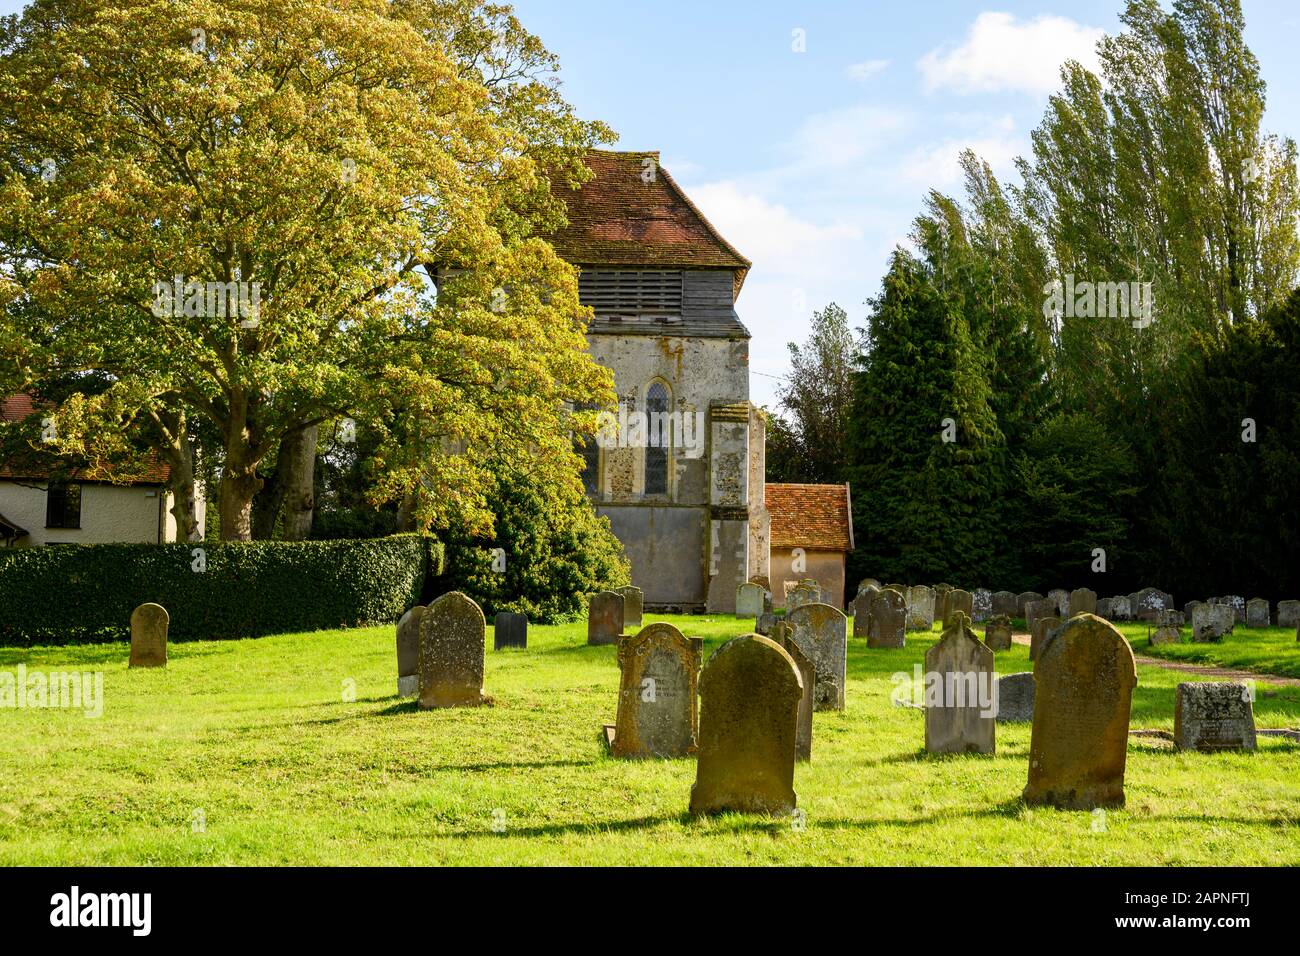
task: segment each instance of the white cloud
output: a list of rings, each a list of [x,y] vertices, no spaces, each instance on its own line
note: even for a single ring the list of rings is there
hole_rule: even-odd
[[[884,59],[872,59],[850,65],[845,72],[852,79],[859,82],[863,82],[887,68],[889,61]]]
[[[814,114],[806,119],[786,146],[796,166],[804,169],[846,165],[859,162],[870,155],[878,152],[908,126],[908,118],[901,111],[868,106],[856,106]]]
[[[1029,143],[1017,132],[1014,120],[1009,115],[977,125],[971,122],[971,134],[945,137],[942,141],[920,144],[904,154],[898,168],[898,176],[902,182],[927,189],[948,190],[961,184],[963,177],[959,162],[960,152],[969,148],[981,159],[988,162],[1000,179],[1004,180],[1014,172],[1015,157],[1027,154]]]
[[[1085,26],[1065,17],[1046,15],[1020,21],[1010,13],[984,12],[976,18],[963,42],[954,48],[938,48],[925,54],[917,64],[929,92],[944,88],[963,94],[1013,91],[1041,95],[1049,94],[1059,86],[1059,69],[1066,60],[1075,59],[1094,72],[1099,68],[1095,47],[1104,34],[1103,29]]]

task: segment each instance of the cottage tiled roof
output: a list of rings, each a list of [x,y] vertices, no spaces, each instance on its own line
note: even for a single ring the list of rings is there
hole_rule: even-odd
[[[635,266],[645,268],[722,268],[736,271],[736,292],[751,263],[722,237],[659,163],[659,152],[623,152],[590,149],[583,159],[595,176],[575,191],[557,184],[554,192],[566,203],[568,225],[548,238],[561,257],[578,266]],[[649,168],[654,177],[642,175]]]
[[[156,451],[151,450],[140,458],[136,466],[129,469],[119,466],[111,466],[105,462],[97,462],[85,468],[71,470],[67,477],[86,481],[115,481],[126,484],[159,485],[167,483],[170,476],[170,466],[160,459]],[[47,456],[34,453],[31,457],[21,461],[0,462],[0,479],[19,479],[42,480],[49,478],[51,473]],[[38,410],[39,405],[29,394],[19,393],[0,399],[0,422],[17,422],[28,418]]]
[[[849,486],[845,484],[815,484],[769,483],[765,485],[765,503],[770,516],[770,546],[785,548],[797,547],[820,550],[851,551],[854,546]]]

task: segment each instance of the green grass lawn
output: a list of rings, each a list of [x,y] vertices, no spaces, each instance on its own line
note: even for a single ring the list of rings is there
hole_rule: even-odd
[[[1241,669],[1300,678],[1300,642],[1296,642],[1296,629],[1275,627],[1252,629],[1240,624],[1219,643],[1191,643],[1191,627],[1182,628],[1183,643],[1153,646],[1148,643],[1146,625],[1126,625],[1119,625],[1137,653],[1181,662]]]
[[[392,627],[172,645],[168,669],[128,671],[125,644],[0,650],[0,669],[103,669],[106,704],[97,720],[70,710],[0,710],[0,864],[1300,864],[1300,745],[1263,737],[1255,754],[1172,753],[1153,740],[1130,741],[1126,809],[1103,816],[1029,808],[1022,804],[1030,727],[999,725],[997,756],[926,757],[921,711],[891,705],[891,673],[911,671],[938,634],[910,635],[905,650],[871,650],[851,639],[847,711],[816,713],[812,764],[798,764],[795,782],[805,822],[733,815],[695,822],[685,814],[695,761],[618,761],[605,755],[599,727],[614,718],[618,674],[613,647],[588,648],[582,624],[531,628],[528,651],[488,652],[486,690],[497,699],[494,707],[426,712],[394,697],[395,655]],[[1133,727],[1172,729],[1173,687],[1187,676],[1143,666],[1133,704]],[[1300,688],[1261,688],[1255,711],[1261,728],[1300,725]],[[666,618],[713,648],[746,626],[727,618]],[[1001,672],[1028,670],[1027,648],[1018,646],[997,656]],[[344,700],[345,682],[355,682],[356,701]]]

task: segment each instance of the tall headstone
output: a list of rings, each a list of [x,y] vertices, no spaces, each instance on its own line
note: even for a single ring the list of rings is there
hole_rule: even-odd
[[[155,603],[140,604],[132,613],[130,620],[130,644],[129,667],[165,667],[167,663],[169,615],[165,608]]]
[[[1068,603],[1068,612],[1067,617],[1072,617],[1080,613],[1096,614],[1098,601],[1096,592],[1086,588],[1081,588],[1070,592]]]
[[[405,698],[417,696],[419,689],[419,658],[420,624],[427,607],[421,605],[415,605],[403,614],[396,627],[396,645],[398,669],[397,692],[399,697]]]
[[[1047,593],[1047,599],[1055,604],[1054,616],[1065,618],[1069,617],[1069,593],[1063,589],[1053,589]]]
[[[998,706],[997,722],[1031,722],[1033,718],[1035,695],[1035,685],[1033,672],[1019,672],[1001,676],[998,680],[997,706]]]
[[[981,623],[987,621],[992,614],[992,593],[989,589],[980,588],[971,592],[972,600],[972,621]]]
[[[1202,604],[1194,609],[1192,620],[1192,637],[1194,642],[1201,643],[1218,642],[1234,630],[1234,613],[1231,605],[1221,604]]]
[[[618,658],[621,674],[616,726],[611,752],[615,757],[683,757],[695,752],[698,721],[696,688],[702,653],[702,639],[686,639],[673,624],[658,622],[644,627],[636,635],[624,637],[618,644]]]
[[[1291,627],[1300,626],[1300,601],[1294,600],[1278,601],[1277,610],[1277,623],[1279,627]]]
[[[477,706],[491,701],[483,692],[486,620],[478,605],[461,592],[448,592],[430,604],[421,618],[418,671],[419,675],[419,708],[427,709],[461,706]]]
[[[906,628],[917,630],[930,630],[934,624],[935,604],[935,594],[934,590],[924,585],[913,585],[906,590],[907,615]],[[855,636],[857,636],[857,631],[855,626]]]
[[[968,620],[972,618],[973,604],[973,598],[970,592],[960,589],[954,589],[948,593],[945,605],[945,614],[943,620],[943,625],[945,630],[951,625],[957,613],[963,613]]]
[[[870,632],[871,609],[880,591],[874,588],[867,588],[858,592],[851,606],[853,617],[853,638],[867,638]]]
[[[817,710],[843,710],[845,705],[847,658],[847,617],[837,609],[827,604],[815,603],[801,606],[786,617],[790,637],[813,663],[816,671],[816,682],[814,692],[814,705]]]
[[[1098,616],[1112,622],[1116,620],[1113,609],[1113,598],[1100,598],[1097,602],[1097,609],[1095,612]]]
[[[1246,616],[1246,627],[1251,628],[1265,628],[1270,626],[1271,611],[1269,602],[1262,598],[1254,598],[1247,603]]]
[[[1010,617],[1003,615],[996,615],[987,622],[984,641],[991,650],[995,651],[1009,650],[1013,643],[1013,634]]]
[[[640,588],[629,585],[616,589],[618,593],[622,595],[624,600],[624,618],[623,625],[625,629],[641,628],[643,620],[643,593]]]
[[[1060,628],[1062,622],[1061,618],[1052,616],[1050,617],[1041,617],[1036,619],[1031,631],[1030,660],[1036,660],[1042,649],[1051,635]]]
[[[1048,598],[1036,601],[1032,601],[1026,606],[1025,617],[1027,628],[1032,635],[1035,621],[1043,617],[1056,617],[1056,603]]]
[[[755,583],[748,582],[737,587],[735,617],[740,618],[756,618],[764,612],[764,589]]]
[[[901,648],[905,646],[906,632],[906,603],[901,593],[892,589],[886,589],[877,594],[871,606],[869,621],[868,646],[874,648]]]
[[[700,678],[701,714],[696,780],[690,796],[690,813],[698,815],[730,811],[779,815],[793,813],[797,800],[793,785],[799,701],[802,695],[801,679],[795,662],[781,646],[760,635],[740,635],[721,646],[710,658]]]
[[[934,586],[935,596],[935,620],[942,622],[946,621],[947,617],[947,595],[953,590],[952,586],[946,583],[940,583]]]
[[[592,595],[589,600],[588,611],[588,645],[603,645],[616,644],[623,633],[625,625],[624,616],[624,597],[615,591],[603,591]]]
[[[813,729],[813,713],[815,708],[814,693],[816,678],[815,665],[788,634],[783,637],[782,645],[794,662],[800,675],[802,690],[798,710],[798,716],[795,743],[796,747],[796,761],[810,761]]]
[[[1021,616],[1017,603],[1016,595],[1008,591],[997,591],[992,594],[992,615],[997,616],[1004,616],[1011,618]]]
[[[1044,595],[1031,591],[1018,594],[1016,598],[1017,613],[1012,616],[1023,618],[1028,624],[1028,605],[1033,602],[1044,600]]]
[[[929,648],[925,655],[925,750],[930,753],[975,753],[992,754],[995,750],[995,720],[997,708],[993,651],[979,641],[969,626],[969,619],[963,611],[955,610],[938,643]]]
[[[1071,619],[1046,643],[1034,667],[1035,699],[1028,778],[1023,798],[1031,805],[1050,805],[1065,809],[1088,809],[1123,806],[1123,786],[1132,695],[1137,682],[1136,662],[1130,645],[1112,624],[1086,613]]]
[[[497,613],[494,620],[494,650],[500,650],[504,648],[526,648],[528,621],[526,614],[518,612],[502,611]]]
[[[1174,742],[1177,749],[1207,751],[1230,750],[1255,750],[1257,742],[1250,688],[1244,684],[1232,682],[1179,683],[1176,692]]]

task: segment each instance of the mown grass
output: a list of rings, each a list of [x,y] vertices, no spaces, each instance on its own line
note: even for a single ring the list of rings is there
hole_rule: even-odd
[[[1248,628],[1239,623],[1220,643],[1191,643],[1191,627],[1182,628],[1182,643],[1153,646],[1149,644],[1146,625],[1127,625],[1119,625],[1137,653],[1181,662],[1240,669],[1300,678],[1300,645],[1294,628]]]
[[[1026,808],[1021,800],[1030,736],[1029,725],[999,725],[996,757],[926,757],[921,711],[891,705],[892,674],[911,671],[938,634],[910,635],[905,650],[871,650],[851,640],[847,711],[816,714],[813,761],[795,770],[803,822],[734,815],[695,822],[685,814],[695,761],[618,761],[604,754],[600,724],[613,721],[618,677],[613,647],[588,648],[582,625],[531,628],[527,651],[488,652],[486,688],[497,700],[494,707],[428,712],[395,698],[394,631],[384,628],[172,645],[167,670],[127,670],[124,644],[0,650],[0,669],[104,670],[106,706],[100,719],[62,710],[0,710],[0,863],[10,864],[1270,864],[1300,863],[1300,745],[1263,737],[1255,754],[1179,754],[1135,738],[1129,746],[1126,808],[1104,816]],[[1171,729],[1173,687],[1188,676],[1142,666],[1133,706],[1133,727]],[[1256,710],[1260,727],[1300,725],[1300,689],[1260,687]],[[726,618],[666,618],[713,648],[748,625]],[[1027,647],[998,654],[1000,672],[1027,670]],[[355,702],[343,699],[346,681],[355,682]]]

